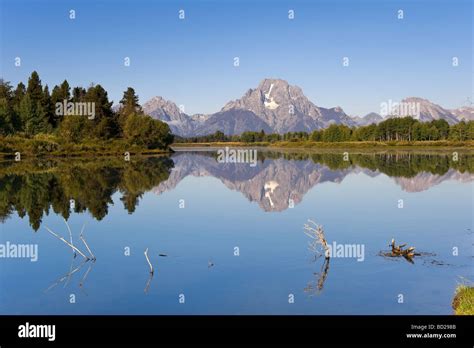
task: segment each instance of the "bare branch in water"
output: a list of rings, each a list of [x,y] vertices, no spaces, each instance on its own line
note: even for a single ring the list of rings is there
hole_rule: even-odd
[[[81,240],[85,246],[93,261],[97,260],[96,259],[95,255],[93,254],[86,241],[84,237],[83,236],[83,232],[85,224],[84,224],[81,230],[80,237]]]
[[[325,236],[324,231],[322,226],[317,224],[313,221],[308,219],[308,222],[312,225],[306,224],[304,226],[304,233],[313,240],[309,244],[309,249],[313,252],[321,254],[323,253],[320,250],[321,248],[324,249],[324,254],[326,259],[329,258],[329,250]]]
[[[317,281],[308,283],[308,284],[304,291],[312,294],[321,292],[323,288],[329,271],[330,251],[325,235],[324,230],[322,226],[317,224],[313,220],[308,219],[308,224],[304,224],[304,233],[312,240],[308,243],[309,247],[309,250],[314,253],[315,260],[324,254],[325,258],[319,273],[313,273],[317,277]]]
[[[154,271],[153,267],[149,259],[148,254],[148,248],[147,248],[144,253],[146,259],[149,265],[150,269],[150,273],[153,274],[154,272]]]
[[[67,227],[69,234],[70,238],[70,242],[72,246],[73,245],[72,232],[68,223],[66,219],[63,218],[64,221]],[[72,249],[74,256],[75,257],[76,257],[76,253],[75,253],[74,249]]]
[[[82,252],[72,244],[68,242],[62,237],[55,233],[50,229],[46,226],[44,227],[54,236],[65,243],[67,245],[82,256],[87,260],[89,260],[89,257],[88,257]]]

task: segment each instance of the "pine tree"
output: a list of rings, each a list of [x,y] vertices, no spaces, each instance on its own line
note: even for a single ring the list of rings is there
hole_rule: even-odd
[[[13,96],[12,87],[9,82],[7,82],[0,78],[0,134],[6,135],[14,132],[14,119],[13,100]]]
[[[45,103],[44,93],[38,73],[33,71],[28,81],[28,86],[26,92],[26,96],[29,98],[21,108],[21,117],[24,121],[28,119],[28,124],[24,123],[26,134],[31,135],[48,131],[49,117],[47,107]],[[31,109],[31,115],[27,116],[23,113],[30,109]],[[49,91],[48,93],[48,99],[49,97]]]
[[[60,87],[59,86],[60,95],[63,100],[70,101],[71,97],[70,90],[70,86],[67,80],[64,80]]]
[[[88,89],[84,97],[84,101],[94,103],[95,107],[95,117],[92,121],[92,125],[91,134],[98,138],[106,139],[114,137],[118,134],[118,125],[112,110],[112,104],[114,103],[109,101],[107,91],[100,85],[96,85],[88,88]]]
[[[22,99],[19,106],[19,116],[21,120],[22,125],[22,129],[28,137],[34,134],[37,127],[37,117],[35,117],[35,109],[34,104],[29,94],[26,94]]]
[[[120,101],[121,107],[119,112],[118,121],[121,129],[123,130],[127,119],[129,115],[135,113],[142,114],[142,109],[139,103],[139,98],[136,94],[134,89],[129,86],[125,92],[124,91],[123,97]]]
[[[30,97],[31,101],[35,104],[37,103],[35,102],[41,101],[43,95],[43,91],[41,83],[41,81],[37,72],[33,71],[28,81],[28,86],[26,92]]]
[[[39,106],[39,127],[38,131],[44,133],[51,132],[55,125],[54,120],[55,122],[55,111],[54,106],[52,103],[48,85],[46,85],[43,90],[42,99]]]
[[[127,115],[135,112],[140,113],[142,112],[141,106],[139,104],[139,98],[136,94],[134,89],[130,87],[128,87],[126,91],[125,91],[122,99],[120,102],[121,105],[122,103],[121,112],[123,111],[123,114]]]
[[[80,87],[75,87],[73,88],[72,97],[72,101],[75,102],[82,102],[84,99],[86,94],[86,90],[84,88]]]
[[[20,116],[20,104],[22,100],[26,94],[26,86],[21,82],[20,82],[15,90],[13,94],[13,100],[12,102],[13,106],[14,120],[13,118],[14,127],[15,131],[22,131],[23,129],[23,125]]]
[[[59,86],[55,86],[52,91],[51,96],[51,103],[54,109],[54,111],[50,122],[54,128],[58,127],[61,122],[63,115],[56,115],[56,108],[59,103],[63,104],[64,102],[68,103],[71,99],[69,83],[65,79]]]

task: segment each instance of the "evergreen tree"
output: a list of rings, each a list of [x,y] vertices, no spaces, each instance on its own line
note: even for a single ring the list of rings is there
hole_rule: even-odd
[[[120,101],[121,106],[118,115],[118,122],[122,131],[125,126],[126,121],[129,115],[134,113],[141,114],[143,110],[139,104],[139,99],[135,92],[134,88],[128,87],[126,91],[124,92],[123,97]]]
[[[4,135],[13,133],[15,129],[15,124],[14,119],[15,117],[13,107],[13,96],[12,87],[9,82],[7,82],[0,78],[0,134]]]
[[[55,110],[54,105],[52,102],[50,94],[48,85],[45,85],[43,92],[43,97],[41,103],[41,109],[42,117],[41,115],[42,125],[46,131],[50,132],[55,126]]]
[[[35,115],[36,110],[33,102],[29,94],[26,94],[21,101],[19,107],[19,115],[22,125],[22,129],[28,137],[35,134],[37,127],[37,123],[38,119]]]
[[[13,96],[14,105],[19,105],[26,93],[26,87],[21,81],[17,86],[16,90],[14,91]]]
[[[70,90],[70,86],[67,80],[64,80],[58,88],[58,95],[62,101],[67,100],[65,101],[69,102],[71,98]]]
[[[135,112],[140,113],[142,112],[141,106],[139,104],[139,98],[136,94],[134,89],[130,87],[129,86],[125,92],[124,91],[123,97],[120,101],[121,107],[121,112],[126,115],[130,114]]]
[[[34,105],[35,104],[42,100],[43,94],[43,89],[41,83],[41,81],[37,72],[33,71],[28,81],[28,86],[26,92],[29,96]]]
[[[86,94],[86,90],[84,88],[80,87],[75,87],[73,88],[72,97],[72,101],[75,102],[82,102],[84,99]]]
[[[14,123],[14,129],[17,131],[22,131],[23,129],[23,125],[20,116],[20,104],[22,100],[26,94],[26,86],[21,82],[20,82],[15,90],[13,94],[13,101]]]
[[[52,116],[50,122],[55,128],[58,127],[63,118],[64,115],[60,115],[56,114],[56,108],[59,102],[61,104],[67,103],[71,100],[70,89],[69,83],[65,79],[59,86],[55,86],[52,91],[51,96],[51,103],[54,109],[53,115]]]
[[[44,93],[38,73],[33,71],[28,81],[28,86],[26,91],[26,95],[29,99],[25,101],[24,105],[19,108],[21,108],[22,120],[28,120],[28,124],[24,123],[25,130],[28,135],[36,134],[42,132],[47,132],[49,129],[48,125],[50,121],[47,108],[49,107],[45,103]],[[31,115],[26,116],[24,113],[27,109],[31,111]],[[23,98],[22,103],[25,98]]]
[[[88,89],[84,97],[84,101],[94,103],[95,107],[95,117],[91,123],[91,135],[98,138],[105,139],[116,137],[119,133],[119,127],[112,108],[113,102],[109,102],[107,91],[100,85],[96,85],[88,88]]]
[[[69,100],[71,96],[70,95],[70,86],[67,80],[64,80],[62,84],[60,86],[60,90],[63,97],[65,99]]]

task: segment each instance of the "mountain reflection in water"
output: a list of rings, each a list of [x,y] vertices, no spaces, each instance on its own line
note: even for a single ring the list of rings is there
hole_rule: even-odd
[[[134,212],[143,194],[151,190],[158,195],[174,189],[186,176],[210,176],[219,179],[228,189],[241,192],[249,201],[258,203],[260,208],[268,212],[281,212],[301,202],[308,191],[315,186],[327,182],[340,183],[350,174],[362,173],[371,177],[382,175],[390,176],[405,192],[417,192],[426,190],[447,180],[453,180],[465,183],[472,182],[474,178],[474,154],[460,153],[455,161],[451,153],[418,153],[408,152],[352,154],[345,161],[342,153],[295,153],[272,151],[258,151],[258,162],[255,167],[245,163],[218,163],[215,150],[204,151],[180,151],[170,156],[136,158],[129,162],[116,158],[106,158],[97,160],[83,159],[55,159],[0,163],[0,218],[3,222],[15,211],[22,218],[27,215],[32,228],[38,231],[44,215],[52,211],[67,219],[73,211],[77,213],[88,211],[95,219],[100,220],[106,216],[114,193],[119,192],[124,209],[129,213]]]

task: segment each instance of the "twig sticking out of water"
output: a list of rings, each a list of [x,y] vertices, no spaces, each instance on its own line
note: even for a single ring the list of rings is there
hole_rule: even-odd
[[[317,253],[322,254],[320,250],[321,246],[324,250],[325,259],[329,259],[330,255],[329,248],[325,236],[324,231],[322,226],[317,224],[313,221],[308,219],[308,224],[304,224],[304,233],[313,240],[307,244],[309,244],[309,249],[313,252]]]
[[[144,253],[146,259],[149,265],[150,269],[150,273],[153,274],[154,272],[154,271],[153,267],[149,259],[148,254],[148,248],[147,248]]]
[[[63,219],[67,227],[69,233],[70,239],[70,243],[73,244],[72,233],[72,232],[68,223],[66,219]],[[74,259],[76,256],[76,254],[73,248],[72,250],[74,255]]]
[[[80,237],[81,241],[82,241],[91,257],[91,258],[94,262],[96,259],[95,255],[93,254],[86,241],[84,237],[83,236],[83,232],[85,225],[86,224],[84,224],[81,230]]]
[[[55,233],[50,229],[46,226],[44,227],[54,236],[65,243],[67,245],[86,259],[86,261],[90,259],[89,257],[88,257],[76,247],[72,244],[68,242],[62,237]]]

